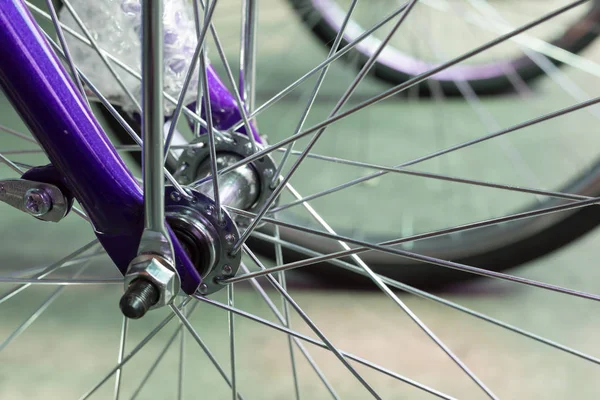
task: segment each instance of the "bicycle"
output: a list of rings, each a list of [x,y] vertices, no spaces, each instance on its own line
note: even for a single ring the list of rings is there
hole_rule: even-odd
[[[269,146],[253,121],[263,106],[255,107],[253,40],[253,2],[246,3],[242,65],[242,89],[238,92],[231,68],[224,64],[230,87],[221,81],[197,44],[189,63],[199,62],[200,78],[209,95],[195,98],[196,104],[187,109],[185,82],[167,133],[167,146],[163,147],[164,118],[162,72],[162,43],[160,2],[146,2],[144,14],[135,2],[126,2],[126,20],[142,31],[142,109],[143,133],[143,191],[105,135],[82,94],[90,90],[139,145],[139,137],[87,75],[74,65],[63,39],[61,45],[44,36],[21,1],[5,1],[0,8],[1,59],[0,76],[1,86],[53,163],[40,168],[12,162],[3,156],[3,161],[21,174],[20,179],[3,181],[3,201],[39,219],[58,222],[71,212],[91,221],[98,238],[29,278],[11,277],[2,281],[21,285],[0,302],[34,284],[121,284],[123,279],[45,278],[73,260],[86,261],[82,254],[101,245],[125,278],[126,292],[120,300],[124,315],[137,319],[153,308],[165,307],[170,314],[127,355],[123,355],[128,321],[124,318],[119,361],[109,374],[83,396],[90,397],[127,362],[162,328],[177,316],[180,322],[173,338],[184,328],[188,330],[232,389],[232,398],[238,398],[234,337],[231,333],[230,375],[219,365],[187,318],[191,298],[226,309],[229,329],[233,331],[234,312],[289,334],[289,346],[297,345],[299,339],[329,349],[365,391],[359,395],[380,398],[377,390],[347,360],[352,360],[435,396],[451,399],[449,395],[336,348],[285,290],[285,279],[277,280],[270,274],[323,261],[367,277],[403,309],[488,397],[496,396],[449,348],[443,344],[389,287],[440,300],[405,284],[410,274],[400,280],[393,279],[398,272],[369,268],[360,254],[370,250],[438,266],[598,300],[598,295],[497,272],[490,255],[506,249],[485,237],[509,239],[509,245],[520,247],[528,240],[542,241],[542,234],[551,236],[540,248],[555,247],[573,239],[576,233],[557,238],[549,232],[567,221],[581,234],[597,221],[584,224],[571,219],[580,212],[557,218],[558,211],[591,210],[596,202],[595,183],[575,178],[576,190],[551,191],[454,178],[426,171],[405,170],[406,164],[416,164],[420,159],[395,167],[336,158],[310,151],[327,125],[343,119],[377,101],[382,101],[461,60],[461,56],[338,113],[378,57],[372,55],[326,121],[306,129],[300,124],[294,135]],[[523,212],[441,230],[405,236],[391,242],[363,240],[337,234],[288,182],[305,157],[387,172],[402,173],[562,199],[549,201]],[[321,340],[314,339],[288,328],[288,308],[280,312],[272,302],[267,302],[281,326],[233,307],[233,283],[249,281],[269,300],[256,277],[264,276]],[[485,245],[477,249],[475,239],[464,256],[464,244],[470,242],[469,231],[461,236],[462,246],[445,248],[437,241],[434,248],[450,253],[451,262],[420,249],[418,240],[492,225],[496,228],[472,234]],[[593,98],[443,150],[449,152],[599,103]],[[297,158],[288,172],[269,154],[318,131],[302,152],[287,152]],[[277,267],[265,267],[246,242],[251,233],[263,243],[275,244]],[[576,0],[492,41],[497,44],[586,2]],[[181,112],[191,119],[196,135],[191,143],[171,145]],[[276,212],[302,204],[323,228],[317,229]],[[204,15],[196,2],[195,25],[200,42],[211,32],[210,25],[200,23],[201,15],[209,21],[218,3],[210,2]],[[313,240],[308,246],[297,232],[338,241],[343,250],[331,255],[331,246]],[[396,10],[395,30],[408,18],[417,1],[412,1]],[[544,218],[542,224],[501,226],[496,224],[550,214],[554,218]],[[310,256],[307,260],[283,263],[282,246]],[[542,338],[546,344],[598,364],[596,358]],[[486,255],[487,269],[464,265],[461,259]],[[134,76],[138,73],[101,49],[104,58]],[[171,150],[181,152],[172,171],[163,169],[165,156],[173,155]],[[227,305],[206,297],[227,286]],[[335,390],[308,355],[307,359],[334,398]],[[182,21],[167,18],[166,45],[177,42],[169,28]],[[256,231],[261,222],[282,228],[271,235]],[[242,252],[259,268],[251,273],[241,261]],[[280,195],[286,188],[298,199],[292,204]],[[488,49],[489,42],[462,56],[466,58]],[[78,39],[98,48],[93,35],[85,35]],[[337,35],[330,57],[334,57],[343,36]],[[442,275],[431,275],[419,268],[420,280]],[[327,70],[322,68],[315,89],[316,93]],[[136,107],[137,95],[128,93],[131,107]],[[416,241],[414,247],[392,245]],[[53,51],[64,56],[66,69]],[[60,33],[64,27],[51,15]],[[355,265],[338,259],[350,256]],[[173,186],[164,187],[164,175]],[[529,257],[516,252],[510,258]],[[191,82],[193,69],[184,76]],[[584,174],[593,181],[597,173]],[[502,261],[496,269],[510,267]],[[83,209],[73,207],[75,198]],[[69,79],[68,68],[77,79]],[[453,81],[458,90],[466,87]],[[326,193],[318,191],[311,200]],[[401,270],[412,274],[410,266]],[[167,90],[167,101],[174,100]],[[518,330],[527,337],[535,335]],[[328,273],[323,266],[318,273]],[[185,293],[181,302],[176,296]]]

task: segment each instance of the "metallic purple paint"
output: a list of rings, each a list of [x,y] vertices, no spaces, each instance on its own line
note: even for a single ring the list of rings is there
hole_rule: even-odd
[[[46,41],[22,0],[0,0],[0,85],[5,93],[46,152],[53,165],[65,178],[66,184],[87,212],[92,222],[97,236],[121,272],[125,271],[129,262],[136,254],[143,226],[143,202],[141,190],[112,145],[66,72]],[[202,280],[171,231],[174,244],[178,271],[182,279],[182,288],[187,293],[193,293]]]

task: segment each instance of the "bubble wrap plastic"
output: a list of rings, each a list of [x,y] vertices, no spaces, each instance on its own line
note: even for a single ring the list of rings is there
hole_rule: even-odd
[[[138,72],[141,72],[141,5],[139,0],[71,0],[71,4],[99,46]],[[196,31],[191,4],[185,0],[163,0],[164,8],[164,90],[173,97],[178,98],[197,43]],[[131,112],[137,111],[134,104],[115,79],[100,57],[93,48],[66,34],[69,48],[77,65],[106,97],[123,105],[124,109]],[[114,63],[112,65],[122,79],[125,85],[141,104],[141,88],[140,81]],[[63,23],[85,36],[68,10],[63,6],[59,17]],[[186,104],[195,101],[199,75],[195,72],[186,95]],[[176,106],[165,100],[165,112],[170,115]]]

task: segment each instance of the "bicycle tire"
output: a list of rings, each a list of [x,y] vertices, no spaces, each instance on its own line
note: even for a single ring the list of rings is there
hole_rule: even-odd
[[[563,49],[576,54],[582,51],[594,41],[600,33],[600,1],[594,0],[588,12],[579,20],[569,27],[561,34],[549,43]],[[466,80],[476,93],[482,95],[496,94],[509,91],[514,88],[510,78],[505,74],[506,68],[500,68],[492,63],[473,66],[470,74],[468,70],[461,72],[462,80]],[[311,31],[329,49],[337,36],[337,30],[327,18],[314,5],[315,0],[288,0],[294,11],[305,27]],[[369,74],[392,85],[398,85],[412,78],[416,75],[409,73],[396,64],[393,68],[389,63],[377,61],[373,66]],[[526,82],[531,82],[543,76],[545,71],[525,54],[511,59],[505,62]],[[454,80],[438,75],[428,79],[436,80],[444,94],[452,96],[458,96],[462,94]],[[360,50],[354,49],[342,58],[347,61],[352,60],[353,64],[360,68],[367,62],[369,56]],[[416,85],[419,95],[428,96],[432,94],[432,87],[425,81]],[[564,65],[560,60],[548,58],[555,66]],[[341,41],[340,48],[347,46],[349,42],[346,37]],[[488,76],[480,79],[481,75]]]

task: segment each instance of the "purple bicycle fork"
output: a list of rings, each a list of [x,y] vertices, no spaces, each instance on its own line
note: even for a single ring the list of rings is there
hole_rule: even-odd
[[[130,261],[135,257],[143,228],[143,199],[141,189],[110,142],[71,79],[50,47],[22,0],[0,0],[0,85],[15,108],[45,151],[58,175],[66,187],[82,205],[89,217],[100,242],[121,272],[125,272]],[[209,72],[209,88],[216,129],[228,129],[240,120],[240,112],[233,97],[211,68]],[[193,293],[201,282],[201,278],[171,230],[170,231],[183,290],[189,294]]]

